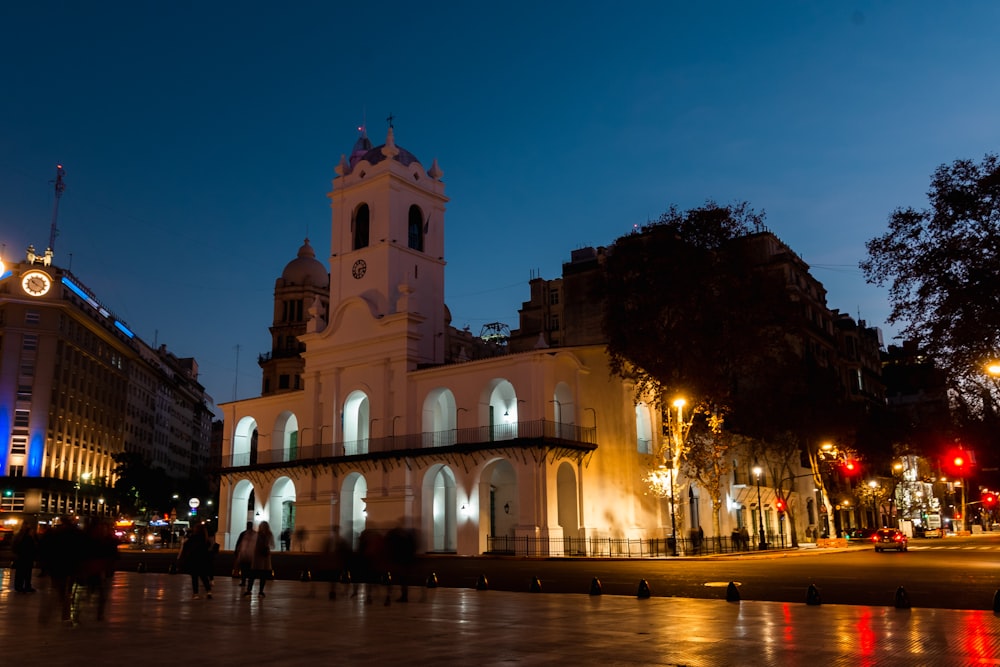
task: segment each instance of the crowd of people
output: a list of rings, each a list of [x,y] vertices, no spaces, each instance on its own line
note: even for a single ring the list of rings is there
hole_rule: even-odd
[[[41,575],[49,578],[53,596],[42,605],[40,619],[44,623],[49,621],[57,609],[63,622],[78,623],[79,601],[81,595],[96,599],[97,619],[103,619],[108,596],[108,590],[118,556],[118,543],[111,521],[99,518],[92,520],[85,527],[81,527],[69,517],[62,517],[40,535],[38,523],[30,520],[23,522],[12,543],[15,591],[19,593],[34,593],[33,570],[37,563]]]
[[[57,610],[63,622],[78,624],[81,599],[96,600],[97,619],[104,619],[109,589],[118,557],[118,542],[111,520],[93,517],[82,528],[72,517],[62,517],[42,532],[36,522],[25,520],[13,540],[13,587],[18,594],[34,593],[33,569],[38,566],[40,575],[49,579],[51,592],[41,607],[40,621],[47,623]],[[338,596],[361,597],[369,604],[384,589],[384,604],[391,604],[394,587],[399,589],[398,602],[408,602],[409,587],[415,575],[418,538],[414,530],[399,525],[388,530],[367,529],[357,537],[357,547],[334,526],[318,561],[317,579],[329,581],[329,598],[334,601]],[[239,577],[243,597],[252,596],[255,588],[259,598],[266,598],[266,584],[273,576],[271,553],[276,547],[274,534],[266,520],[254,527],[251,523],[238,537],[234,550],[233,575]],[[171,572],[182,572],[190,576],[193,599],[212,598],[214,573],[220,546],[204,524],[198,523],[183,535]]]

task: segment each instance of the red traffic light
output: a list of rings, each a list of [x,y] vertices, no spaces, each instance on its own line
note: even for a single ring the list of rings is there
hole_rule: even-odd
[[[851,475],[859,472],[860,468],[857,462],[852,459],[845,461],[843,467],[845,474]]]
[[[988,507],[992,507],[996,502],[996,496],[990,492],[983,497],[983,503]]]
[[[776,508],[778,512],[784,512],[786,508],[785,506],[785,502],[783,499],[779,498],[776,501]]]

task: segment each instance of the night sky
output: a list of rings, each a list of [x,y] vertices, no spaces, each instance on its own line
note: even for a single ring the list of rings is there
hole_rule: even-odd
[[[22,259],[29,242],[42,250],[48,243],[56,163],[66,166],[54,263],[70,269],[143,339],[199,361],[202,382],[217,403],[260,394],[258,354],[269,350],[274,281],[307,236],[328,265],[331,214],[326,196],[341,154],[349,153],[362,123],[375,145],[383,143],[391,112],[397,141],[429,167],[437,157],[450,199],[446,221],[446,297],[455,325],[478,333],[486,323],[501,321],[514,328],[532,275],[555,279],[574,248],[604,245],[669,208],[744,201],[766,212],[768,226],[807,262],[828,291],[828,305],[884,329],[886,343],[893,343],[886,289],[867,286],[858,267],[866,240],[884,232],[889,214],[898,206],[924,207],[931,174],[938,165],[960,158],[978,159],[1000,148],[999,4],[994,2],[626,2],[622,3],[456,2],[38,2],[0,2],[0,237],[4,259]]]

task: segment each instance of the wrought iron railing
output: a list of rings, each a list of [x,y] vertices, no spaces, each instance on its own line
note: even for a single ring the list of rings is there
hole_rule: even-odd
[[[339,442],[307,444],[300,441],[295,448],[260,449],[248,452],[232,453],[230,467],[236,467],[362,455],[369,453],[427,449],[467,444],[499,443],[510,440],[537,439],[553,442],[596,444],[596,428],[543,420],[533,420],[450,430],[386,436]]]
[[[648,558],[674,556],[692,556],[716,554],[733,554],[754,552],[762,549],[759,539],[752,535],[749,540],[730,537],[678,538],[675,546],[673,538],[617,538],[603,537],[579,538],[565,537],[561,539],[507,536],[487,536],[487,553],[491,555],[507,555],[533,557],[596,557],[619,558]],[[785,539],[779,535],[769,535],[763,549],[786,548]]]

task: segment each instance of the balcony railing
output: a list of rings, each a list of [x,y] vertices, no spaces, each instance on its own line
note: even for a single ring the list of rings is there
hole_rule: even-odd
[[[300,442],[292,449],[276,448],[230,454],[230,467],[236,468],[249,466],[366,455],[376,453],[400,452],[466,445],[501,444],[506,441],[538,440],[551,444],[587,445],[589,450],[596,446],[596,428],[541,420],[520,422],[413,434],[394,435],[339,442],[308,444]]]

